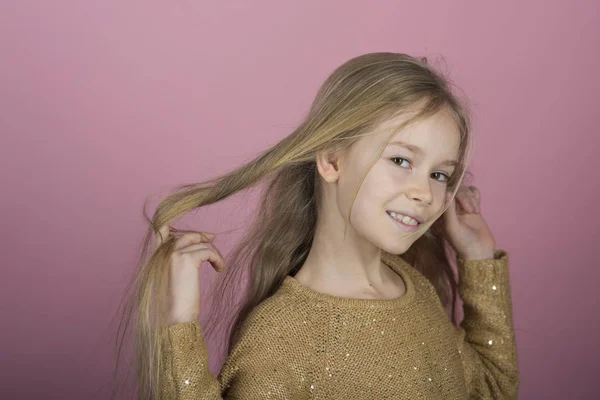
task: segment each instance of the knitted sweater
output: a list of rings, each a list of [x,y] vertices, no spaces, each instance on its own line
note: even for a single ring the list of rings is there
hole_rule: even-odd
[[[199,322],[179,323],[163,328],[164,354],[161,370],[161,399],[193,400],[234,399],[429,399],[497,399],[516,398],[519,382],[515,337],[514,333],[507,252],[497,249],[492,260],[457,260],[459,271],[459,292],[463,301],[464,319],[459,329],[451,323],[434,288],[424,276],[399,256],[382,251],[382,261],[402,277],[406,286],[405,294],[395,299],[387,300],[344,298],[313,291],[290,276],[286,277],[274,295],[266,299],[252,311],[244,324],[241,337],[230,353],[217,377],[208,370],[208,353]]]

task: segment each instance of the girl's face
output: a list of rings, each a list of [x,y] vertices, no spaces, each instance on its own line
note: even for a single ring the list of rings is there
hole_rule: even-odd
[[[393,254],[403,254],[440,217],[435,215],[444,207],[448,178],[453,174],[458,155],[460,136],[457,125],[447,109],[427,119],[413,123],[405,127],[392,138],[365,178],[364,182],[360,182],[381,146],[397,126],[409,117],[405,114],[382,123],[372,134],[361,137],[341,158],[336,199],[340,211],[347,221],[349,208],[357,187],[361,186],[353,206],[350,223],[357,236],[364,238],[381,249]]]

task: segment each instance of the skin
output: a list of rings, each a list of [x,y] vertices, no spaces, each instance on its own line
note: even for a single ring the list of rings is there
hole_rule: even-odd
[[[319,154],[316,161],[323,188],[323,199],[312,247],[306,260],[294,278],[302,284],[316,291],[343,297],[374,299],[387,299],[399,297],[406,291],[403,279],[381,261],[381,250],[394,254],[403,254],[435,222],[444,224],[450,242],[461,258],[470,259],[493,258],[494,239],[480,213],[479,192],[475,187],[461,188],[450,204],[450,209],[439,219],[439,214],[448,195],[446,182],[455,167],[441,164],[446,160],[456,160],[459,146],[459,132],[453,119],[446,109],[427,119],[416,122],[404,128],[394,136],[390,142],[398,141],[419,147],[422,151],[414,152],[402,146],[388,145],[372,167],[362,184],[360,182],[380,147],[390,135],[394,127],[409,117],[409,112],[384,122],[369,135],[361,137],[352,147],[338,154]],[[425,220],[416,232],[409,233],[401,230],[385,210],[409,211],[421,215]],[[358,185],[360,189],[353,207],[345,238],[344,227],[349,215],[351,201]]]
[[[447,192],[444,178],[440,173],[450,175],[454,168],[439,164],[444,160],[456,158],[460,135],[449,113],[444,110],[431,118],[411,124],[396,134],[391,141],[400,141],[418,146],[422,152],[415,153],[403,147],[389,146],[377,160],[361,185],[361,180],[381,145],[391,133],[389,128],[409,117],[409,113],[381,124],[371,135],[362,137],[352,148],[340,154],[319,154],[316,160],[324,195],[312,247],[305,263],[294,277],[301,283],[315,291],[350,298],[381,299],[397,298],[405,293],[405,285],[402,278],[381,262],[381,249],[393,254],[403,254],[434,223],[440,223],[458,256],[467,260],[494,258],[495,240],[481,213],[480,192],[473,186],[459,188],[455,198],[451,199],[448,210],[439,217]],[[170,259],[169,282],[169,305],[168,325],[197,320],[200,310],[199,267],[204,262],[209,262],[216,271],[223,272],[226,268],[223,256],[214,243],[215,233],[190,231],[175,239],[174,247]],[[399,229],[385,210],[408,210],[422,215],[425,221],[416,232],[408,233]],[[343,237],[345,222],[348,218],[352,196],[360,185],[360,189],[353,207],[345,241]],[[169,225],[160,228],[157,245],[169,236]]]

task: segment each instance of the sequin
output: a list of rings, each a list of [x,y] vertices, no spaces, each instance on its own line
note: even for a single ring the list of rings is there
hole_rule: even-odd
[[[340,394],[339,398],[371,398],[375,399],[424,398],[465,399],[467,393],[499,389],[507,393],[515,393],[516,378],[502,379],[515,371],[514,337],[509,324],[512,318],[509,297],[500,295],[508,292],[507,274],[501,262],[493,260],[492,271],[477,266],[490,265],[492,261],[470,261],[467,268],[461,268],[461,297],[466,306],[477,306],[477,311],[468,314],[467,336],[455,342],[456,334],[437,322],[441,315],[436,308],[439,304],[435,291],[426,279],[413,271],[407,276],[413,279],[414,300],[404,302],[397,310],[394,302],[353,303],[337,302],[331,296],[324,302],[321,295],[308,301],[288,285],[282,287],[282,293],[273,295],[264,306],[257,307],[239,342],[243,351],[232,352],[220,375],[225,381],[223,388],[232,387],[231,393],[260,392],[263,398],[284,398],[299,400],[288,389],[314,398],[318,392]],[[207,372],[206,347],[201,345],[200,330],[189,329],[190,325],[182,324],[169,330],[174,351],[162,365],[167,365],[166,398],[173,398],[183,388],[189,398],[207,398],[207,389],[216,387],[215,377]],[[491,363],[478,365],[486,374],[471,374],[471,377],[489,377],[490,381],[464,381],[462,367],[474,365],[471,358],[479,356],[469,342],[489,345],[484,351]],[[490,382],[503,386],[489,388]],[[350,348],[354,351],[352,361],[349,352]],[[463,356],[461,347],[468,348]],[[335,369],[336,379],[331,378]],[[253,379],[259,375],[265,379]]]

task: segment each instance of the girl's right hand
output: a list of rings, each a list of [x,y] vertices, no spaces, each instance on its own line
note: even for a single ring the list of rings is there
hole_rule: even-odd
[[[226,268],[223,256],[212,242],[216,237],[215,233],[191,231],[176,239],[170,259],[169,272],[169,283],[168,294],[169,304],[168,325],[195,321],[200,313],[199,266],[207,260],[217,272],[222,272]],[[165,225],[160,231],[164,239],[169,233],[169,226]],[[210,243],[214,249],[209,248],[205,243]]]

